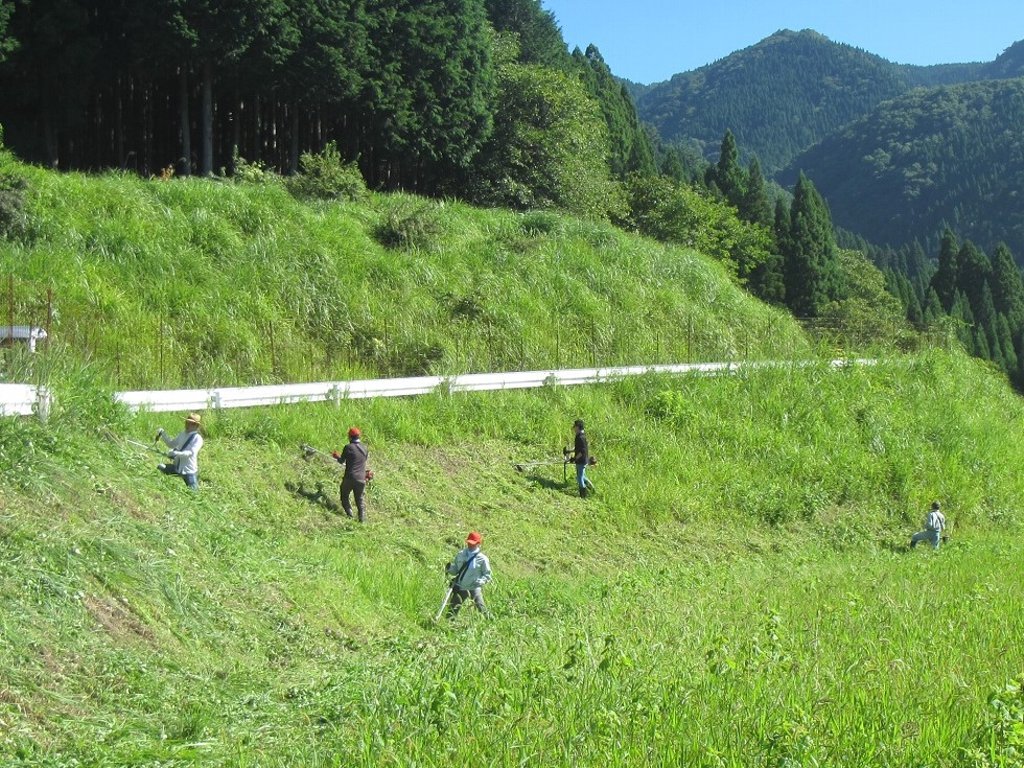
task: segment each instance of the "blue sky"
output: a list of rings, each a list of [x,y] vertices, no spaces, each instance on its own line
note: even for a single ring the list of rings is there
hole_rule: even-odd
[[[595,43],[615,75],[643,83],[662,81],[679,72],[695,69],[751,45],[780,29],[813,29],[838,42],[850,44],[898,63],[925,64],[991,61],[1013,42],[1024,38],[1024,0],[723,0],[713,3],[684,0],[541,0],[543,7],[555,14],[570,49]]]

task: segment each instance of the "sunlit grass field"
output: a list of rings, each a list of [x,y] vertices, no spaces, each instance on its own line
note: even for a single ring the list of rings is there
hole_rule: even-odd
[[[1020,692],[990,700],[1024,669],[1019,518],[1022,404],[998,377],[962,355],[933,352],[840,371],[800,366],[728,378],[645,378],[590,388],[451,395],[207,414],[200,495],[155,472],[154,458],[123,440],[149,440],[157,425],[176,426],[170,417],[121,415],[87,395],[92,384],[74,379],[48,424],[2,420],[3,493],[0,497],[0,748],[4,764],[23,766],[438,766],[472,762],[492,765],[905,766],[1018,765]],[[441,570],[471,528],[483,531],[496,578],[486,590],[492,621],[466,610],[453,622],[431,623],[446,588]],[[339,472],[327,462],[300,456],[302,441],[330,451],[351,423],[363,427],[375,471],[366,526],[340,516],[334,503]],[[599,493],[585,502],[562,484],[561,466],[516,473],[514,463],[559,456],[574,417],[585,416],[598,464],[591,472]],[[904,549],[932,498],[941,498],[954,529],[942,551]]]
[[[808,342],[788,313],[766,307],[735,286],[722,266],[688,249],[664,246],[601,224],[545,212],[519,214],[400,195],[375,195],[362,202],[305,204],[293,198],[282,183],[236,184],[201,179],[145,180],[126,175],[63,175],[19,165],[0,152],[0,167],[26,179],[25,206],[29,222],[20,240],[0,240],[0,273],[13,275],[18,316],[51,329],[51,346],[87,356],[109,384],[122,389],[222,386],[389,376],[719,360],[792,358],[809,354]]]

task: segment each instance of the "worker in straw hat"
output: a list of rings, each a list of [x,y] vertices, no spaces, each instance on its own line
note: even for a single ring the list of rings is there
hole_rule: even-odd
[[[445,570],[454,577],[451,584],[452,593],[449,608],[449,617],[453,618],[458,612],[463,602],[471,597],[478,610],[485,616],[490,615],[483,600],[482,587],[491,581],[492,575],[488,557],[481,552],[482,535],[474,530],[467,536],[465,548],[459,551]]]
[[[188,487],[193,490],[198,490],[198,469],[197,456],[203,445],[203,438],[200,433],[201,417],[198,413],[192,413],[186,418],[185,429],[173,438],[169,438],[165,430],[161,426],[157,432],[156,439],[161,440],[168,446],[167,456],[172,462],[158,465],[158,469],[165,474],[180,476]]]

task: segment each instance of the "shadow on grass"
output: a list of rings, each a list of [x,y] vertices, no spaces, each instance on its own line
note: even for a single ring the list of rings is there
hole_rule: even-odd
[[[526,480],[533,485],[548,490],[559,491],[567,495],[576,496],[578,495],[575,479],[567,482],[564,482],[534,475],[527,475]],[[593,485],[588,479],[587,484],[590,497],[592,497],[596,494],[596,490]]]
[[[527,474],[525,478],[530,484],[549,490],[558,490],[565,491],[569,489],[570,485],[559,480],[555,480],[537,475]]]
[[[332,499],[325,491],[323,484],[318,483],[311,489],[307,488],[304,483],[284,482],[285,489],[297,497],[303,498],[333,514],[339,516],[345,516],[340,503]]]

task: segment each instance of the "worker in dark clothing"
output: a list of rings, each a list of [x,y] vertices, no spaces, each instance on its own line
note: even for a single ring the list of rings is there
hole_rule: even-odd
[[[367,449],[361,442],[361,432],[357,427],[353,427],[348,430],[349,442],[341,452],[335,451],[331,454],[338,462],[344,466],[344,474],[340,489],[340,497],[343,510],[348,517],[352,517],[352,511],[350,497],[354,493],[359,522],[365,522],[366,511],[365,504],[365,492],[366,484],[372,473],[366,467],[368,455]]]
[[[572,455],[568,459],[568,463],[575,463],[578,489],[581,498],[587,498],[588,492],[595,489],[586,476],[586,469],[590,461],[589,446],[584,427],[584,422],[580,419],[575,419],[573,426],[575,435]]]

